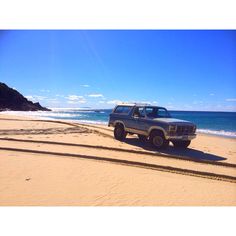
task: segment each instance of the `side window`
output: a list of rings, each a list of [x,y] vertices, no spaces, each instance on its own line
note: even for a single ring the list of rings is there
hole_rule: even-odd
[[[136,107],[133,114],[134,117],[145,117],[144,112],[144,108],[142,107]]]
[[[123,111],[123,107],[122,106],[119,106],[115,109],[114,113],[122,113]]]
[[[126,106],[119,106],[115,109],[114,113],[124,114],[128,114],[130,112],[131,108],[132,107]]]
[[[168,117],[168,114],[166,110],[161,108],[159,109],[158,110],[158,117]]]
[[[154,112],[153,108],[148,108],[148,107],[145,109],[147,117],[153,117],[154,116],[153,113]]]
[[[132,107],[125,106],[123,109],[123,113],[128,114],[130,112],[131,108]]]
[[[144,108],[139,108],[140,117],[145,117]]]

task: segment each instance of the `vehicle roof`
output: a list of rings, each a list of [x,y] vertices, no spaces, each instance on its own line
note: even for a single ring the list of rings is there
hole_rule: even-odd
[[[162,108],[166,109],[164,107],[152,105],[151,104],[147,104],[139,103],[141,104],[137,103],[119,103],[121,104],[117,104],[116,107],[119,106],[130,106],[135,107],[133,106],[144,107],[152,107]]]

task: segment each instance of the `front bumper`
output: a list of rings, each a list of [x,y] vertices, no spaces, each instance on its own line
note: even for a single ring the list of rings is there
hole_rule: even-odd
[[[174,136],[166,136],[166,139],[171,141],[172,140],[183,140],[181,141],[191,140],[195,138],[196,138],[196,134],[190,134],[192,135],[188,135]]]

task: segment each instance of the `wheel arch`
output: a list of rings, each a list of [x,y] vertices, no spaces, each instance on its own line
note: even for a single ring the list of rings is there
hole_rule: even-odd
[[[118,124],[124,125],[123,126],[125,130],[125,125],[123,121],[119,120],[116,120],[114,123],[114,127]]]
[[[153,126],[151,127],[150,127],[148,131],[148,133],[149,137],[151,133],[156,130],[159,131],[161,131],[166,139],[167,135],[165,129],[159,126]]]

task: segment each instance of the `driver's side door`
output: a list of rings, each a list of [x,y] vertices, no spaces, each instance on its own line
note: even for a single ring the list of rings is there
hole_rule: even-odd
[[[133,127],[130,127],[141,134],[144,132],[146,127],[145,126],[145,118],[144,107],[136,107],[133,112],[131,119],[131,126]]]

